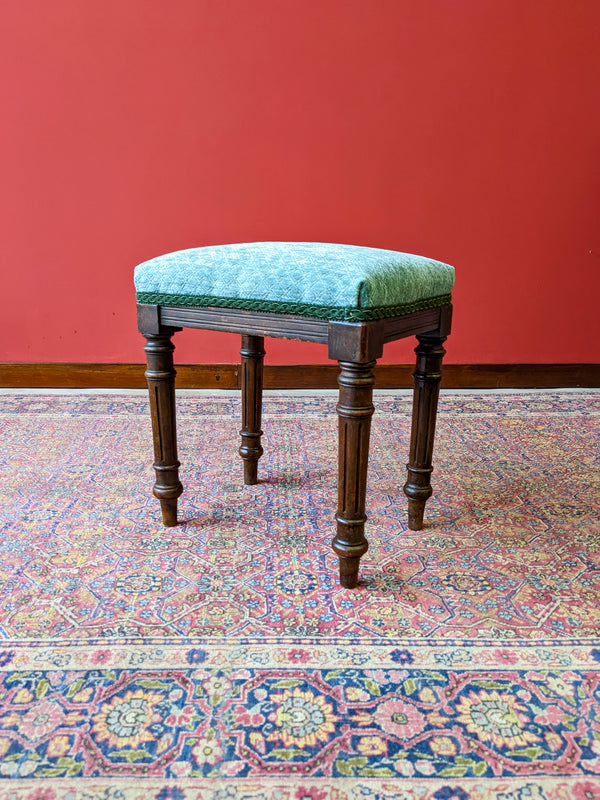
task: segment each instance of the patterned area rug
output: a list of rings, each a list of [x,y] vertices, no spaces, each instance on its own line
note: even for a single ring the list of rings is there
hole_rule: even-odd
[[[140,395],[0,395],[2,442],[0,603],[0,797],[4,800],[339,800],[560,800],[600,798],[600,393],[446,394],[440,404],[433,490],[423,533],[408,532],[402,491],[410,421],[410,397],[388,394],[377,396],[370,467],[367,534],[372,547],[363,559],[360,588],[348,591],[337,586],[337,559],[330,550],[336,497],[336,421],[333,395],[265,398],[262,480],[256,487],[244,487],[237,453],[240,407],[237,395],[183,395],[178,401],[182,477],[181,526],[164,529],[152,494],[151,437],[146,399]]]

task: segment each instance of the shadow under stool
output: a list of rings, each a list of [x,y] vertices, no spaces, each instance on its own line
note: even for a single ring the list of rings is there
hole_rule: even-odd
[[[412,335],[418,338],[408,476],[403,488],[408,500],[408,523],[410,530],[421,530],[426,500],[431,496],[432,457],[444,340],[450,334],[454,269],[447,264],[424,257],[375,248],[323,243],[261,242],[196,248],[169,253],[139,265],[135,271],[139,331],[144,335],[154,445],[156,482],[152,491],[161,504],[164,525],[177,525],[177,500],[182,492],[176,439],[175,380],[172,335],[184,327],[241,333],[242,403],[241,454],[246,484],[257,484],[257,467],[261,454],[261,420],[264,336],[327,343],[329,357],[339,362],[339,462],[337,531],[331,546],[339,557],[341,586],[351,588],[357,585],[360,559],[369,547],[364,534],[367,474],[374,379],[373,369],[386,343]]]

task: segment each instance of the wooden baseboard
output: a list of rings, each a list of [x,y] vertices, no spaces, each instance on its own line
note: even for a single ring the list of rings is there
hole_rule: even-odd
[[[600,387],[600,364],[449,364],[444,366],[442,386],[446,388],[481,389]],[[104,388],[121,389],[145,387],[144,366],[139,364],[48,363],[0,363],[0,388]],[[336,388],[338,369],[336,364],[310,365],[265,365],[265,389],[309,389]],[[216,364],[212,365],[177,365],[177,386],[181,388],[228,389],[239,389],[239,367],[234,364]],[[376,387],[386,389],[412,387],[412,365],[383,365],[376,366]]]
[[[6,388],[109,388],[113,389],[146,388],[145,366],[141,364],[52,363],[0,363],[0,386]],[[181,388],[218,388],[233,389],[238,388],[238,365],[222,364],[214,365],[177,365],[177,385]]]

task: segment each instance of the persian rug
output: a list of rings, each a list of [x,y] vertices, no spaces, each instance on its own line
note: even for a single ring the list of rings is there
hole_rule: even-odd
[[[600,797],[600,392],[442,394],[439,413],[433,492],[422,533],[408,532],[403,492],[411,409],[408,394],[378,394],[373,425],[368,501],[370,550],[362,560],[361,583],[354,591],[337,585],[337,559],[330,549],[336,500],[337,446],[335,396],[266,396],[264,406],[264,448],[258,486],[244,487],[237,449],[241,402],[236,394],[182,394],[177,401],[183,485],[179,527],[167,529],[160,524],[158,502],[152,497],[151,434],[146,398],[139,394],[0,394],[1,451],[0,624],[0,799],[5,800],[342,800],[587,800]]]

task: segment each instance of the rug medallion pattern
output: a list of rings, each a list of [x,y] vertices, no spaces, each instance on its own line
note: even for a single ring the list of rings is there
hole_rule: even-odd
[[[334,396],[265,397],[261,483],[244,487],[237,453],[240,407],[237,395],[184,395],[177,401],[184,491],[178,528],[163,529],[151,490],[150,428],[143,395],[0,395],[2,454],[0,565],[0,799],[5,800],[250,800],[355,800],[369,798],[412,800],[551,800],[600,798],[600,425],[600,393],[463,394],[447,392],[440,403],[433,495],[422,533],[407,531],[402,486],[410,426],[410,397],[386,394],[377,396],[370,461],[367,534],[370,541],[357,590],[340,589],[336,581],[337,559],[330,550],[336,497],[336,425]]]

